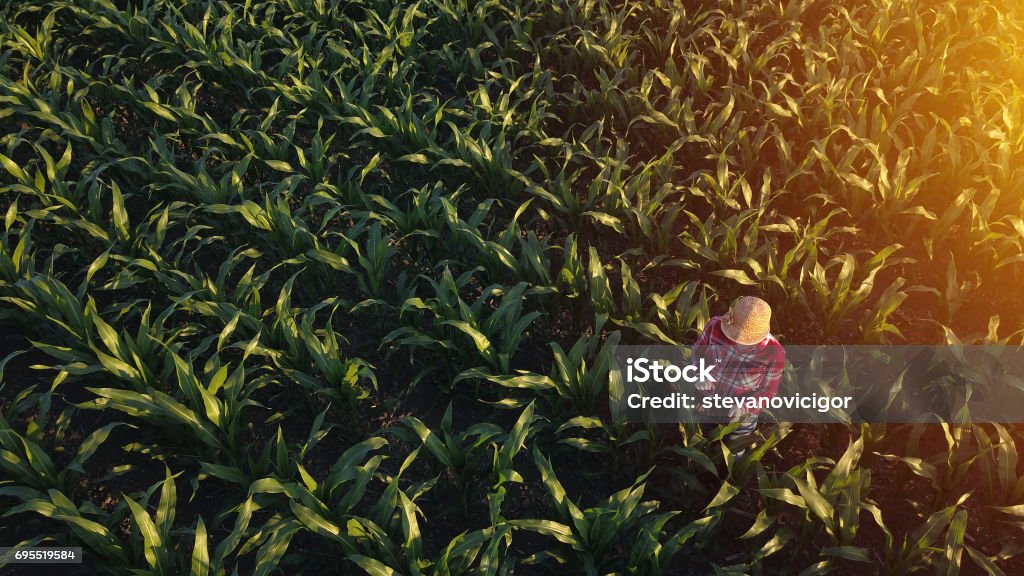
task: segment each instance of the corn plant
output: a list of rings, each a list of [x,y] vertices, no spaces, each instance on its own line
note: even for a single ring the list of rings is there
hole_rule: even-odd
[[[427,277],[435,296],[425,300],[418,297],[410,298],[403,303],[401,312],[416,311],[416,315],[437,327],[429,331],[424,324],[400,328],[387,335],[382,342],[416,347],[425,346],[454,350],[465,349],[462,344],[471,344],[478,357],[487,363],[487,368],[498,373],[507,373],[512,356],[517,349],[526,329],[540,314],[536,311],[524,313],[523,302],[527,284],[520,283],[508,289],[495,285],[485,287],[473,303],[468,305],[459,294],[472,278],[472,271],[463,274],[457,280],[446,267],[439,282]],[[483,313],[485,305],[493,296],[500,299],[487,316]]]
[[[562,411],[584,416],[592,415],[608,391],[608,382],[613,366],[613,351],[620,338],[619,332],[612,332],[604,341],[599,335],[605,321],[598,318],[597,329],[598,335],[582,335],[567,353],[557,342],[550,343],[553,367],[550,375],[542,375],[523,370],[514,375],[491,375],[478,371],[467,372],[459,377],[481,377],[505,387],[532,390],[538,393],[548,393],[550,403]]]
[[[469,488],[472,472],[471,463],[478,453],[502,433],[501,428],[489,423],[479,423],[471,426],[461,433],[453,433],[452,428],[452,404],[448,405],[441,422],[440,434],[433,433],[420,419],[410,416],[405,418],[405,423],[419,439],[427,450],[454,476],[457,489],[463,493]]]
[[[383,236],[381,224],[377,222],[370,226],[365,246],[361,246],[354,240],[348,239],[356,253],[356,259],[363,272],[357,278],[361,289],[371,298],[379,298],[383,293],[385,279],[390,261],[398,250],[393,244],[391,236]]]
[[[878,272],[894,262],[887,262],[888,257],[901,247],[894,245],[879,252],[864,264],[863,276],[857,280],[855,276],[857,266],[855,257],[851,253],[831,258],[823,267],[817,260],[817,250],[812,250],[805,261],[801,274],[812,287],[814,296],[809,303],[822,322],[825,337],[832,336],[867,300],[874,290],[874,279]],[[835,275],[830,278],[833,270]]]
[[[931,514],[925,522],[899,540],[886,529],[886,554],[881,564],[883,569],[896,572],[918,571],[930,565],[940,569],[957,573],[964,546],[964,529],[967,518],[967,511],[957,509],[967,499],[966,493],[952,505]],[[944,553],[939,561],[933,560],[939,551]],[[944,532],[946,536],[944,543],[939,541]],[[945,545],[939,548],[940,543]],[[876,517],[881,518],[881,513]]]
[[[657,504],[652,501],[641,501],[644,491],[645,474],[638,478],[631,487],[616,493],[595,507],[582,510],[570,499],[555,475],[549,461],[538,452],[534,450],[534,461],[541,474],[542,479],[558,515],[558,520],[522,519],[508,521],[513,527],[538,533],[552,538],[571,547],[578,563],[588,575],[598,574],[611,548],[621,534],[649,520]]]
[[[64,493],[72,493],[75,484],[85,473],[84,466],[108,438],[113,429],[124,424],[120,422],[110,423],[96,429],[86,437],[75,451],[70,461],[58,470],[52,457],[44,447],[39,444],[40,438],[33,438],[33,434],[23,435],[13,428],[7,418],[14,414],[0,415],[0,447],[3,451],[3,461],[2,466],[10,480],[23,487],[39,491],[54,490]]]
[[[339,338],[333,327],[333,314],[338,304],[330,301],[322,302],[299,313],[291,304],[296,276],[292,275],[282,288],[275,305],[276,312],[273,324],[267,328],[267,334],[259,334],[267,349],[283,351],[287,354],[272,354],[280,368],[289,378],[315,393],[353,405],[359,399],[368,396],[367,383],[371,387],[376,383],[371,367],[360,359],[345,357]],[[331,316],[321,330],[316,328],[318,311],[330,307]]]

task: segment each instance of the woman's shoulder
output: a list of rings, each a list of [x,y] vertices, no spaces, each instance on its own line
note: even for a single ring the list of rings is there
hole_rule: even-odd
[[[781,343],[773,334],[769,333],[763,342],[764,349],[770,349],[781,355],[785,356],[785,350]]]

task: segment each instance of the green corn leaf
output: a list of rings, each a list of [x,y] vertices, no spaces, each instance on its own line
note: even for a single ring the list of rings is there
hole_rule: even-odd
[[[281,559],[287,551],[292,538],[300,528],[299,523],[292,521],[286,521],[279,524],[273,528],[268,539],[259,549],[256,556],[256,569],[254,573],[258,576],[266,576],[276,569]]]
[[[159,532],[151,517],[139,504],[129,497],[122,494],[131,511],[135,524],[143,536],[144,544],[144,554],[150,568],[158,571],[163,570],[165,549]]]
[[[130,237],[128,216],[120,189],[116,183],[111,183],[111,189],[113,201],[112,216],[118,238],[127,242]]]
[[[834,533],[834,510],[833,506],[819,491],[817,487],[812,484],[813,478],[808,469],[808,479],[806,480],[796,477],[791,477],[805,503],[807,509],[823,522],[824,522],[830,533]]]
[[[869,563],[874,561],[867,548],[852,546],[837,546],[822,549],[821,553],[827,556],[831,556],[859,562]]]
[[[155,525],[160,532],[161,541],[166,542],[170,540],[170,532],[175,517],[177,500],[176,495],[176,485],[169,469],[165,469],[165,479],[161,486],[160,500],[156,512],[154,519]]]
[[[957,511],[949,525],[945,544],[944,557],[945,561],[941,573],[947,576],[956,576],[960,572],[961,559],[964,548],[964,540],[968,513],[964,510]]]
[[[398,572],[379,561],[362,555],[354,554],[347,557],[354,562],[370,576],[396,576]]]
[[[717,494],[704,510],[708,510],[723,505],[729,501],[738,494],[740,490],[727,481],[723,481]]]
[[[208,550],[208,541],[206,527],[201,515],[197,521],[195,532],[195,541],[191,561],[191,569],[190,576],[208,576],[210,573],[210,558]]]
[[[522,519],[507,521],[511,526],[521,529],[552,537],[560,542],[571,545],[578,545],[579,543],[569,526],[556,522],[548,520]]]

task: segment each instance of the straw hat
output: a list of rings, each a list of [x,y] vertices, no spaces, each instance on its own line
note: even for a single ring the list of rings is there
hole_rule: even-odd
[[[770,329],[771,308],[767,302],[759,298],[751,296],[743,296],[735,301],[723,318],[721,328],[723,333],[730,339],[739,344],[750,345],[759,343],[768,336]]]

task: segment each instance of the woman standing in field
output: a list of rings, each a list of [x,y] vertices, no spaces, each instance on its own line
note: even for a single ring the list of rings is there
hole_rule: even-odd
[[[785,364],[785,352],[781,344],[770,332],[771,307],[765,300],[752,296],[743,296],[736,300],[725,315],[711,318],[693,347],[717,366],[718,381],[697,383],[697,392],[706,396],[715,395],[739,397],[746,396],[773,398],[776,394]],[[729,436],[737,437],[749,434],[756,428],[759,409],[731,408],[727,415],[730,422],[742,422]],[[701,428],[706,431],[713,425],[703,423]]]

